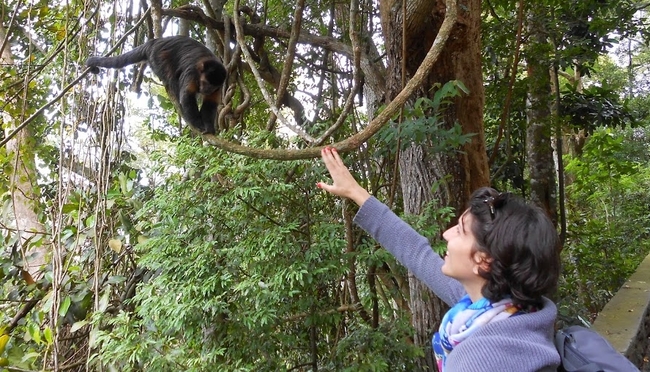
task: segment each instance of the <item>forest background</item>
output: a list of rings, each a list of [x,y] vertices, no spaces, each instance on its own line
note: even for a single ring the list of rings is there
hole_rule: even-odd
[[[555,299],[559,309],[558,324],[589,324],[650,250],[649,81],[646,76],[650,64],[647,1],[370,0],[330,1],[313,0],[100,1],[1,0],[0,163],[0,237],[0,366],[9,371],[434,371],[429,340],[447,307],[352,223],[355,207],[316,189],[315,182],[328,180],[317,154],[322,145],[337,146],[360,182],[443,250],[440,232],[454,220],[472,190],[484,184],[515,193],[542,206],[556,222],[562,238],[563,274]],[[159,81],[142,64],[89,76],[83,64],[88,55],[120,54],[153,37],[183,33],[207,44],[224,62],[229,72],[218,122],[219,134],[201,137],[181,123]]]

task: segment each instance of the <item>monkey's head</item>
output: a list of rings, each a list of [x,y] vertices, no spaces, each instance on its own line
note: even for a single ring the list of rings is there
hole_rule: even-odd
[[[206,95],[210,95],[220,88],[226,80],[227,72],[225,68],[217,59],[210,58],[202,60],[197,63],[197,69],[199,73],[199,93]]]

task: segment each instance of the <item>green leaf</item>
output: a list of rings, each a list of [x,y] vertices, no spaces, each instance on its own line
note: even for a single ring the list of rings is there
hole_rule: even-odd
[[[126,277],[124,276],[117,275],[113,276],[110,276],[107,281],[108,284],[117,284],[126,281]]]
[[[75,322],[71,327],[70,332],[73,333],[79,329],[83,327],[89,323],[87,320],[83,320],[81,321]]]
[[[110,284],[104,291],[99,301],[98,308],[98,312],[104,312],[107,308],[109,303],[110,289]]]
[[[36,344],[40,344],[42,342],[41,337],[41,333],[39,328],[37,324],[33,323],[29,323],[28,327],[27,328],[27,333],[30,339],[36,343]]]
[[[24,354],[21,360],[23,363],[32,361],[37,359],[41,357],[41,354],[37,352],[30,352],[25,354]]]
[[[52,329],[48,326],[47,325],[43,331],[44,337],[48,345],[51,345],[53,342],[53,338]]]
[[[77,204],[64,204],[62,208],[62,213],[66,214],[70,213],[79,209],[79,205]]]
[[[68,296],[67,295],[64,299],[64,300],[59,309],[59,316],[64,317],[67,313],[71,303],[71,298]]]

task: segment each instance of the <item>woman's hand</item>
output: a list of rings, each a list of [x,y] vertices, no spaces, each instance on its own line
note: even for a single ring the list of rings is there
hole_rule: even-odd
[[[371,195],[364,188],[359,185],[341,159],[335,148],[325,147],[321,151],[322,159],[333,181],[331,185],[321,182],[316,183],[318,187],[335,195],[348,198],[354,201],[357,205],[361,206]]]

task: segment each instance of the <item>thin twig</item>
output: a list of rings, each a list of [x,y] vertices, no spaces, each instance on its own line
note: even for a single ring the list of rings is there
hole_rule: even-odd
[[[17,133],[28,125],[48,108],[58,101],[73,87],[88,74],[91,68],[86,68],[78,77],[69,84],[55,97],[41,107],[22,123],[16,127],[16,129],[5,137],[5,139],[0,142],[0,146],[4,145],[16,135]],[[146,19],[150,10],[148,9],[137,23],[119,39],[115,46],[108,51],[106,55],[113,53],[126,39],[129,35],[137,29]]]
[[[356,0],[351,0],[350,5],[350,18],[349,20],[350,26],[349,30],[353,54],[353,88],[350,90],[342,111],[339,116],[336,122],[321,135],[314,143],[314,145],[320,145],[342,125],[352,108],[354,102],[354,98],[360,88],[361,84],[360,72],[361,48],[359,41],[357,29],[358,9],[358,4]]]
[[[244,35],[240,21],[240,17],[236,14],[233,19],[236,30],[236,37],[237,41],[241,46],[241,50],[252,72],[255,77],[261,92],[270,108],[273,113],[280,119],[281,123],[305,140],[311,143],[314,142],[314,138],[298,127],[289,123],[281,113],[265,86],[264,80],[262,78],[259,71],[255,65],[244,40]],[[239,12],[239,7],[240,1],[236,0],[234,6],[236,12]]]
[[[12,15],[1,45],[0,46],[0,57],[3,53],[5,48],[8,42],[9,36],[13,27],[15,18],[22,4],[22,0],[17,3],[16,7]]]
[[[518,26],[516,36],[516,41],[515,50],[508,89],[499,127],[497,136],[492,153],[489,159],[488,163],[491,167],[496,157],[500,141],[503,135],[503,132],[508,122],[508,118],[513,91],[519,59],[520,51],[522,40],[521,36],[522,32],[525,0],[519,1],[518,20]]]
[[[293,62],[295,55],[296,48],[300,34],[305,0],[298,0],[294,16],[294,20],[288,46],[287,54],[276,93],[276,104],[279,108],[286,92],[293,67]],[[267,124],[267,130],[272,131],[274,127],[277,117],[272,113]]]
[[[423,83],[424,79],[427,77],[441,53],[457,21],[457,0],[447,0],[445,17],[440,29],[429,51],[413,76],[408,82],[404,88],[369,124],[364,130],[349,137],[344,140],[331,145],[341,152],[348,151],[355,149],[379,131]],[[203,135],[206,141],[226,151],[232,152],[255,158],[283,160],[290,160],[315,158],[320,156],[321,147],[313,147],[299,150],[287,149],[266,149],[254,148],[237,144],[213,135]]]

